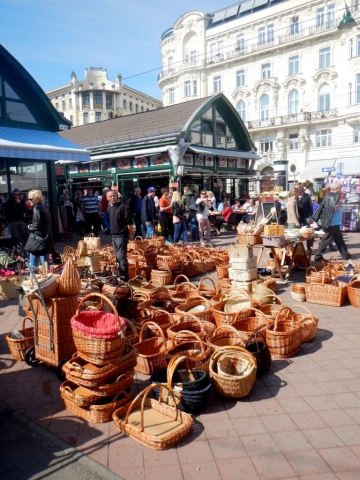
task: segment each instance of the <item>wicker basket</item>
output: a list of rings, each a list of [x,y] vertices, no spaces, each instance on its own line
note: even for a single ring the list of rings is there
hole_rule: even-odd
[[[189,361],[193,370],[203,370],[208,373],[209,367],[209,363],[212,349],[209,345],[202,341],[200,337],[194,332],[187,330],[182,330],[173,337],[171,342],[169,342],[170,346],[166,354],[166,360],[168,364],[175,355],[181,355],[189,357]],[[183,341],[184,337],[188,340]]]
[[[207,321],[202,321],[194,315],[188,314],[183,315],[183,311],[179,316],[179,321],[171,326],[167,329],[167,335],[169,340],[172,340],[176,335],[178,339],[184,342],[191,340],[193,338],[191,334],[190,337],[186,334],[181,334],[182,331],[190,331],[196,333],[203,341],[207,341],[209,337],[211,337],[215,330],[215,326],[211,323]]]
[[[228,278],[228,274],[229,264],[227,263],[220,263],[216,265],[216,271],[217,279],[219,280],[224,278]]]
[[[213,280],[210,276],[204,276],[200,281],[198,287],[198,291],[200,295],[210,299],[211,298],[215,295],[216,291],[216,286]],[[210,282],[210,285],[204,283],[205,281]]]
[[[271,355],[268,347],[266,341],[264,334],[256,330],[248,339],[246,343],[245,347],[254,357],[256,361],[257,365],[257,376],[259,376],[266,372],[270,367],[272,362]],[[259,340],[258,337],[263,338]]]
[[[151,448],[158,450],[163,450],[171,447],[177,443],[189,433],[193,422],[192,418],[187,414],[178,410],[176,406],[174,407],[162,403],[158,400],[148,398],[148,394],[156,388],[160,388],[160,399],[162,396],[162,390],[169,390],[169,395],[173,396],[172,392],[164,385],[158,384],[154,384],[149,386],[139,394],[132,402],[127,409],[123,408],[119,408],[114,412],[113,417],[116,427],[126,434],[143,444]],[[173,398],[173,403],[176,403],[175,398]]]
[[[229,249],[229,262],[234,259],[241,258],[251,258],[254,256],[253,253],[253,247],[239,242],[239,244],[235,244],[230,246]]]
[[[307,313],[293,313],[293,317],[296,323],[300,324],[302,329],[302,342],[308,342],[314,338],[317,334],[318,326],[319,319],[311,313],[309,309],[301,305],[294,305],[290,307],[292,311],[295,307],[303,309]]]
[[[275,317],[280,309],[283,305],[283,303],[280,297],[279,297],[274,294],[270,294],[266,295],[260,300],[258,309],[263,313],[269,318],[275,318]],[[271,303],[268,302],[269,298],[271,301]]]
[[[306,283],[312,283],[327,284],[331,283],[332,279],[332,275],[330,271],[328,270],[322,270],[318,271],[315,267],[311,266],[306,270]]]
[[[347,288],[348,292],[349,300],[352,306],[357,307],[355,308],[360,308],[360,276],[358,275],[352,278],[349,283]]]
[[[284,234],[285,229],[284,225],[273,224],[269,224],[264,226],[264,235],[269,236],[283,236]]]
[[[305,302],[306,300],[306,298],[305,285],[296,284],[292,284],[291,293],[291,297],[296,301],[301,302]]]
[[[44,298],[52,297],[55,296],[58,288],[59,276],[58,274],[47,274],[43,275],[39,274],[35,274],[42,294]],[[30,294],[38,289],[31,275],[30,279],[23,281],[22,286],[23,289],[26,294]]]
[[[178,304],[182,304],[187,302],[190,298],[199,296],[199,293],[197,288],[195,284],[189,283],[183,283],[179,285],[178,286],[175,293],[172,289],[168,290],[174,303],[178,305]]]
[[[80,301],[76,314],[71,320],[71,325],[75,344],[79,355],[89,362],[97,364],[106,364],[111,363],[120,357],[125,344],[125,338],[124,333],[126,326],[125,322],[119,316],[114,306],[107,297],[101,294],[92,293]],[[113,313],[112,314],[96,311],[80,312],[83,303],[88,299],[93,297],[100,298],[109,304]]]
[[[243,244],[250,245],[250,246],[262,244],[262,238],[260,233],[254,234],[248,234],[238,233],[237,238],[238,236],[238,244]]]
[[[161,369],[166,367],[165,355],[167,350],[167,343],[162,330],[155,322],[145,322],[140,331],[139,342],[134,346],[138,352],[137,363],[135,370],[141,373],[148,374],[152,374]],[[153,337],[143,340],[143,335],[146,328],[151,326],[156,329],[158,329],[160,336],[156,337]]]
[[[246,341],[256,332],[265,332],[266,328],[268,324],[268,317],[261,311],[256,309],[252,309],[252,313],[248,317],[244,318],[241,315],[237,317],[234,323],[234,327],[240,332],[242,336]]]
[[[160,327],[166,337],[167,333],[167,329],[171,327],[174,323],[172,315],[166,310],[157,309],[152,312],[152,316],[151,319],[153,323]],[[159,337],[159,329],[154,327],[153,324],[148,324],[146,329],[144,330],[143,339],[154,337]]]
[[[172,273],[169,269],[163,270],[154,270],[154,268],[151,272],[151,280],[158,282],[159,284],[163,286],[168,285],[172,282]]]
[[[19,277],[15,276],[7,276],[5,277],[0,277],[0,292],[4,300],[17,299],[18,299],[18,295],[19,295],[17,290],[21,287],[21,283]]]
[[[134,240],[129,240],[128,245],[128,249],[131,250],[136,250],[140,249],[143,250],[147,247],[148,243],[149,242],[145,242],[142,237],[138,236],[136,236]]]
[[[144,277],[148,280],[150,280],[151,277],[152,265],[146,261],[142,262],[137,266],[136,271],[136,275],[138,275]]]
[[[214,323],[214,319],[211,307],[210,306],[209,301],[201,297],[190,297],[186,302],[175,307],[175,313],[180,315],[191,314],[190,316],[193,316],[197,318],[202,322],[207,322]]]
[[[251,296],[252,299],[259,304],[262,299],[266,296],[267,297],[267,301],[268,303],[272,303],[271,296],[273,295],[273,291],[269,288],[265,286],[264,285],[263,283],[259,284],[260,283],[254,283],[253,286]]]
[[[174,313],[175,309],[175,305],[170,295],[170,294],[165,291],[163,291],[158,294],[152,302],[152,303],[149,310],[153,312],[160,309],[161,310],[165,310],[170,313]]]
[[[223,278],[218,280],[218,287],[230,287],[232,284],[232,280],[229,278]]]
[[[82,406],[91,404],[101,399],[101,397],[90,390],[86,387],[80,386],[73,382],[67,380],[60,385],[60,393],[62,397],[67,399],[75,405]]]
[[[60,390],[61,394],[62,402],[66,409],[79,416],[89,421],[100,423],[111,422],[114,411],[123,405],[128,404],[133,397],[133,392],[130,386],[127,389],[122,391],[115,395],[108,397],[104,397],[97,401],[98,402],[87,405],[80,406],[70,399],[67,393],[65,394],[63,389]]]
[[[24,338],[13,338],[11,333],[6,336],[6,339],[10,352],[15,360],[19,361],[23,361],[25,358],[25,354],[28,348],[34,345],[34,333],[33,320],[30,316],[23,317],[22,325],[22,329],[18,332]],[[30,320],[31,324],[31,327],[25,327],[26,320]]]
[[[241,333],[231,325],[222,325],[216,328],[209,342],[213,349],[216,350],[221,347],[226,346],[244,346],[244,340]]]
[[[210,362],[210,377],[212,381],[214,389],[221,395],[228,398],[242,398],[248,396],[255,382],[257,369],[255,359],[252,354],[243,348],[238,346],[221,347],[212,354]],[[246,371],[242,368],[242,374],[233,366],[241,362],[247,365]],[[223,369],[222,373],[219,372],[219,362]]]
[[[256,257],[252,257],[248,258],[236,257],[238,258],[231,258],[229,262],[233,270],[245,270],[250,269],[257,268],[257,259]]]
[[[186,253],[182,253],[180,256],[181,265],[183,266],[183,271],[186,276],[190,278],[196,276],[197,274],[197,270],[193,260],[190,254]]]
[[[250,281],[256,279],[258,275],[257,272],[257,268],[253,268],[246,270],[238,270],[234,268],[229,268],[229,278],[235,281]]]
[[[306,301],[310,303],[323,305],[341,307],[345,302],[347,297],[348,289],[348,284],[340,284],[335,280],[331,285],[323,283],[313,283],[307,284],[305,288],[306,296]]]
[[[266,329],[266,342],[272,356],[280,358],[290,358],[298,352],[302,341],[302,326],[296,323],[293,317],[293,313],[289,307],[282,307],[276,316],[274,323],[269,325]]]
[[[76,295],[80,294],[81,288],[81,280],[78,272],[76,267],[70,257],[66,262],[63,270],[60,276],[58,284],[58,295]]]
[[[135,372],[132,368],[124,371],[117,376],[110,380],[106,383],[96,386],[97,387],[87,388],[94,394],[100,397],[112,395],[116,394],[123,390],[132,385]]]

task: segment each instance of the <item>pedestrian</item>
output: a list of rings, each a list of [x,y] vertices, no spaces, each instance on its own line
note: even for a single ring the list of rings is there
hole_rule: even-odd
[[[162,188],[161,193],[162,195],[159,201],[160,215],[159,219],[161,230],[160,235],[165,237],[165,243],[170,244],[173,240],[174,231],[174,227],[172,219],[172,208],[170,203],[169,194],[169,190],[166,188]],[[168,240],[170,236],[170,243]]]
[[[108,207],[109,218],[112,235],[112,244],[119,268],[121,280],[125,281],[129,281],[129,276],[127,258],[127,249],[128,241],[132,233],[132,221],[130,212],[126,205],[118,198],[116,191],[111,190],[106,193],[109,204]]]
[[[299,189],[299,194],[297,198],[298,209],[299,221],[301,227],[307,226],[309,224],[312,213],[311,195],[305,193],[302,183],[295,184]]]
[[[106,186],[103,190],[103,194],[101,198],[101,203],[100,207],[101,213],[101,219],[103,226],[105,229],[105,233],[110,236],[111,231],[109,219],[108,206],[109,202],[107,198],[107,194],[110,190],[110,188]]]
[[[82,194],[81,190],[77,190],[73,199],[74,210],[75,218],[75,229],[77,234],[81,237],[83,236],[84,220],[82,210]]]
[[[199,235],[201,243],[203,246],[205,242],[203,241],[204,237],[204,232],[206,228],[206,242],[210,244],[210,236],[211,228],[208,216],[209,216],[209,210],[211,205],[211,201],[207,199],[207,194],[205,190],[200,191],[200,198],[197,199],[196,202],[198,209],[197,215],[196,215],[199,227]]]
[[[171,203],[173,214],[174,236],[174,243],[177,243],[182,236],[187,245],[189,242],[187,235],[187,231],[186,220],[187,216],[184,205],[181,200],[181,195],[179,191],[174,191],[172,197],[172,205]]]
[[[187,186],[185,186],[183,191],[183,195],[181,200],[186,212],[187,216],[186,220],[187,228],[189,228],[190,233],[192,241],[199,241],[199,233],[197,220],[196,215],[197,210],[196,203],[196,196],[194,192]]]
[[[150,186],[147,190],[147,195],[143,198],[142,203],[141,217],[142,223],[142,233],[143,238],[151,238],[153,234],[156,217],[155,204],[154,200],[155,192],[155,188]]]
[[[51,226],[51,219],[48,211],[43,202],[42,192],[39,190],[31,190],[28,194],[28,200],[33,204],[33,215],[32,222],[28,227],[30,234],[27,242],[24,248],[29,252],[30,261],[29,264],[31,270],[36,271],[40,263],[44,267],[44,263],[49,261],[49,254],[53,252],[54,250],[53,240]],[[42,245],[41,249],[34,250],[34,246],[40,242]]]
[[[330,192],[326,194],[315,213],[312,216],[312,220],[316,222],[326,234],[322,238],[315,254],[315,261],[319,262],[323,260],[323,255],[332,239],[334,240],[336,246],[344,260],[348,260],[351,259],[351,255],[348,251],[340,227],[342,220],[341,195],[341,184],[335,180],[330,187]]]
[[[300,194],[300,190],[298,186],[295,186],[291,192],[290,192],[287,204],[287,222],[288,229],[291,229],[300,228],[300,223],[299,219],[298,206],[297,199]]]
[[[84,229],[87,234],[94,233],[94,236],[97,237],[99,230],[101,213],[100,210],[100,203],[97,196],[93,194],[93,187],[88,185],[87,190],[87,195],[84,195],[82,201],[82,211],[84,219]]]
[[[26,204],[24,200],[20,198],[21,193],[19,189],[14,189],[10,198],[4,205],[4,211],[5,217],[9,225],[10,229],[10,233],[12,238],[16,243],[20,243],[24,246],[26,242],[28,237],[28,233],[26,229],[26,225],[24,221],[26,216],[27,210]]]
[[[68,189],[64,189],[62,194],[58,197],[58,206],[62,206],[64,203],[64,199],[65,195],[69,195],[69,191]]]
[[[132,217],[135,223],[136,229],[135,236],[139,236],[141,237],[143,236],[142,229],[142,222],[141,218],[142,206],[141,187],[136,187],[134,193],[135,191],[135,193],[130,200],[129,207]]]

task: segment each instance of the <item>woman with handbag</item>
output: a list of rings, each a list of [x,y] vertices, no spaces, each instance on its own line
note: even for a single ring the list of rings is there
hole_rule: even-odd
[[[48,261],[49,255],[53,250],[53,244],[51,232],[51,222],[49,214],[43,202],[42,192],[39,190],[31,190],[28,194],[28,200],[33,204],[33,216],[32,223],[28,227],[30,231],[29,237],[25,246],[25,250],[29,253],[30,259],[30,268],[35,271],[39,263],[44,266],[44,262]]]

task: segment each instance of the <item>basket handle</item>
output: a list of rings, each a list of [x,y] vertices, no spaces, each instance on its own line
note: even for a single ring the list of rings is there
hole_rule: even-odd
[[[176,289],[177,285],[177,283],[178,279],[183,278],[185,279],[187,283],[190,283],[189,278],[186,276],[182,274],[181,274],[177,276],[174,281],[174,289]]]
[[[124,373],[120,375],[116,378],[115,383],[119,383],[124,377],[125,379],[131,374],[128,374]]]
[[[261,299],[259,303],[259,305],[262,305],[262,302],[265,298],[270,297],[274,298],[278,303],[279,305],[283,305],[283,303],[281,299],[281,298],[274,294],[268,294],[261,298]]]
[[[124,420],[124,424],[128,423],[128,419],[130,414],[135,405],[141,397],[143,397],[141,403],[140,426],[140,432],[143,432],[144,428],[144,409],[145,401],[148,395],[154,388],[160,388],[159,395],[159,403],[161,403],[162,395],[161,389],[164,388],[169,391],[169,393],[171,396],[178,416],[178,411],[173,393],[168,387],[163,384],[151,384],[137,395],[134,399],[129,406],[126,416]],[[177,420],[177,415],[176,418]]]
[[[177,368],[182,361],[185,361],[188,369],[191,370],[191,363],[190,358],[184,355],[174,355],[170,360],[167,369],[167,386],[171,391],[172,389],[172,384],[173,376]],[[179,404],[181,400],[181,399],[176,403]]]
[[[194,315],[189,313],[184,313],[186,314],[181,314],[177,323],[177,325],[181,325],[182,321],[184,317],[190,317],[191,320],[196,322],[200,327],[200,331],[202,335],[205,333],[204,328],[204,326],[200,319]],[[187,319],[183,321],[185,323],[189,320]]]
[[[348,284],[348,286],[349,286],[353,285],[351,284],[358,280],[360,280],[360,275],[358,274],[359,275],[354,275],[350,280]]]
[[[220,347],[212,353],[210,360],[210,364],[212,361],[216,361],[224,354],[231,354],[232,352],[236,353],[237,352],[242,352],[246,357],[249,363],[256,368],[257,366],[256,361],[253,355],[244,348],[243,347],[235,346],[222,346],[224,347]]]
[[[22,329],[25,329],[25,324],[27,320],[30,320],[32,326],[34,323],[34,321],[32,317],[28,316],[27,316],[23,318],[22,323]]]
[[[176,337],[182,334],[188,334],[192,336],[198,341],[200,345],[201,352],[202,356],[205,352],[204,342],[201,339],[196,333],[189,330],[180,330],[180,331],[176,333],[172,340],[172,347],[176,346],[175,345],[175,343]]]
[[[83,374],[84,370],[82,366],[76,362],[70,362],[69,368],[70,370],[74,370],[80,373],[81,374]],[[77,354],[75,353],[74,355],[76,356]]]
[[[229,288],[221,295],[219,300],[220,302],[224,300],[227,293],[231,291],[236,291],[240,293],[246,297],[252,304],[253,300],[249,294],[244,290],[237,287],[232,287],[230,288]]]
[[[159,315],[166,314],[166,315],[170,321],[170,324],[173,325],[174,323],[174,321],[172,315],[167,311],[162,309],[158,309],[152,314],[152,318],[156,323],[156,319],[155,317]]]
[[[302,305],[293,305],[290,307],[291,311],[294,307],[298,307],[303,309],[310,315],[313,322],[314,324],[315,322],[315,320],[313,315],[309,309]],[[306,319],[304,319],[301,323],[304,323],[302,322]]]
[[[146,300],[150,300],[150,297],[148,293],[141,291],[140,291],[133,294],[133,299],[138,299],[146,301]]]
[[[143,282],[147,282],[147,279],[144,277],[140,275],[136,275],[136,276],[129,280],[128,282],[131,286],[132,282],[139,280]]]
[[[141,328],[139,338],[139,342],[142,342],[143,340],[142,336],[145,329],[148,325],[151,325],[155,327],[159,332],[163,342],[163,347],[165,351],[166,349],[166,340],[163,331],[160,326],[156,323],[152,321],[147,321],[149,322],[145,322]]]
[[[89,298],[96,297],[100,298],[101,300],[105,300],[110,306],[112,311],[115,316],[117,325],[118,325],[120,329],[119,332],[122,336],[125,328],[126,328],[125,323],[121,317],[119,317],[119,315],[115,307],[111,301],[104,295],[96,292],[92,292],[92,293],[87,294],[84,298],[79,301],[78,307],[76,311],[76,315],[79,315],[81,308],[85,301],[89,299]]]
[[[172,304],[172,298],[170,294],[168,292],[164,291],[163,292],[159,292],[156,296],[154,302],[155,304],[157,300],[158,302],[158,298],[160,295],[164,295],[168,297],[167,300],[171,302]]]
[[[145,287],[153,285],[155,287],[153,288],[158,288],[162,287],[162,284],[156,280],[149,280],[147,284],[146,283]],[[159,293],[161,293],[160,291]]]
[[[245,344],[245,348],[252,343],[255,343],[257,348],[257,351],[260,352],[259,346],[258,345],[258,341],[257,339],[258,335],[262,336],[265,344],[266,344],[266,339],[264,335],[261,331],[261,328],[263,327],[260,327],[254,331],[248,338]],[[254,338],[254,342],[249,343],[251,342],[249,341],[253,338]]]
[[[197,291],[197,289],[195,285],[189,282],[184,282],[182,283],[176,287],[176,293],[177,293],[183,290],[185,286],[191,290]]]
[[[317,272],[317,269],[313,266],[309,266],[306,270],[306,276],[309,276],[312,270],[316,272]]]
[[[215,290],[216,290],[216,286],[213,280],[210,276],[207,276],[203,277],[200,281],[198,285],[198,289],[200,292],[200,288],[202,284],[205,280],[207,280],[211,282]]]
[[[288,315],[292,323],[292,326],[294,326],[294,321],[290,307],[282,306],[278,311],[275,317],[274,325],[273,330],[275,332],[277,328],[277,325],[278,321],[281,321],[280,316],[284,311],[286,316],[287,315]]]
[[[131,329],[134,335],[138,335],[138,332],[133,322],[127,318],[123,317],[124,320],[127,325],[130,326]]]
[[[114,293],[114,296],[116,296],[117,292],[121,287],[125,285],[129,287],[130,295],[130,300],[133,299],[133,291],[131,287],[132,286],[125,282],[120,282],[120,283],[117,287]]]
[[[216,337],[217,333],[221,330],[227,330],[232,332],[236,334],[241,340],[244,345],[244,340],[242,335],[241,332],[231,325],[223,324],[216,328],[213,334],[212,339]]]

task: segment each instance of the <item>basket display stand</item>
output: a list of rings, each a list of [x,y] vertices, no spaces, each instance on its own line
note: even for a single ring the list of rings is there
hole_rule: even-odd
[[[241,286],[243,288],[250,293],[252,289],[252,282],[257,279],[257,258],[253,254],[253,246],[241,244],[236,246],[229,250],[229,260],[230,268],[228,269],[228,273],[233,285]]]

